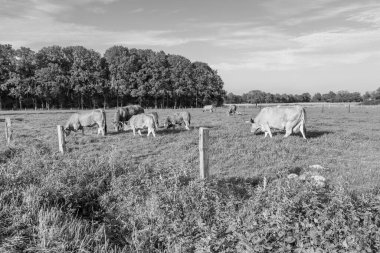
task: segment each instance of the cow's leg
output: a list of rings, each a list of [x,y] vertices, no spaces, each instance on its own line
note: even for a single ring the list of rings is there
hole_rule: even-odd
[[[148,137],[151,132],[153,136],[156,137],[155,135],[155,131],[154,128],[148,128]]]
[[[188,123],[185,123],[185,128],[188,130],[190,130],[189,125]]]
[[[301,123],[300,127],[300,131],[304,139],[306,139],[306,134],[305,136],[306,132],[306,129],[304,123]]]
[[[78,129],[79,131],[79,128],[82,132],[83,137],[85,135],[84,132],[84,127],[83,126],[79,126]]]
[[[272,138],[272,134],[270,128],[268,124],[266,124],[263,126],[265,134],[264,139],[267,135],[268,133],[271,139]]]
[[[134,127],[132,127],[133,134],[135,137],[135,132],[136,132]]]
[[[148,127],[148,131],[147,136],[148,137],[151,132],[151,128]]]
[[[288,137],[292,132],[291,122],[288,122],[286,125],[285,130],[286,128],[286,134],[285,132],[284,138]]]
[[[141,131],[139,128],[138,133],[141,137],[142,136]]]

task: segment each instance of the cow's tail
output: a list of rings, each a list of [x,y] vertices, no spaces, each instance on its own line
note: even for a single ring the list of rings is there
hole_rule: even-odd
[[[305,135],[306,135],[306,120],[307,120],[306,116],[306,112],[304,108],[302,107],[301,111],[300,120],[300,129],[302,126],[302,129]]]

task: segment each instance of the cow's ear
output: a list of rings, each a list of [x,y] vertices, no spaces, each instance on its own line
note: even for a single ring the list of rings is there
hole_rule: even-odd
[[[254,121],[251,117],[250,122],[253,123],[254,123]]]

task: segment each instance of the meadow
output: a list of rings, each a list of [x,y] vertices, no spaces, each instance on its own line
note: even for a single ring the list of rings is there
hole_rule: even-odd
[[[57,125],[63,125],[72,111],[7,111],[1,113],[1,118],[8,117],[12,119],[14,140],[11,148],[6,147],[4,139],[0,147],[0,251],[13,252],[278,252],[380,252],[380,107],[354,106],[348,114],[347,107],[325,107],[323,113],[319,106],[307,107],[307,141],[297,134],[283,139],[284,132],[277,132],[272,139],[250,133],[250,124],[244,123],[258,113],[260,109],[252,107],[238,108],[242,115],[228,116],[225,108],[219,108],[213,113],[204,112],[200,109],[186,109],[192,116],[190,132],[180,127],[173,129],[158,128],[157,138],[135,135],[130,131],[116,133],[111,125],[113,110],[107,110],[108,134],[104,137],[96,136],[96,128],[85,130],[85,136],[75,132],[67,138],[67,153],[58,153]],[[203,181],[199,179],[199,160],[198,141],[199,127],[210,127],[210,179]],[[324,168],[314,172],[326,177],[328,184],[324,187],[317,187],[313,182],[288,179],[287,175],[293,172],[300,174],[313,170],[308,167],[317,164]],[[180,110],[157,109],[159,115],[161,126],[166,116]],[[268,179],[267,187],[263,187],[263,177]]]

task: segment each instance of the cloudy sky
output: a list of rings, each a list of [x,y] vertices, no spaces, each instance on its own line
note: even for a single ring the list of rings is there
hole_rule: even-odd
[[[312,0],[181,0],[0,0],[0,44],[10,43],[15,49],[24,46],[37,51],[44,46],[57,45],[63,46],[74,45],[82,45],[102,53],[108,48],[114,45],[122,45],[132,48],[150,48],[157,51],[162,50],[167,53],[183,55],[193,61],[204,61],[218,71],[225,83],[225,89],[238,95],[255,89],[273,93],[288,93],[293,94],[307,92],[312,93],[344,90],[364,92],[376,90],[380,85],[380,0]]]

